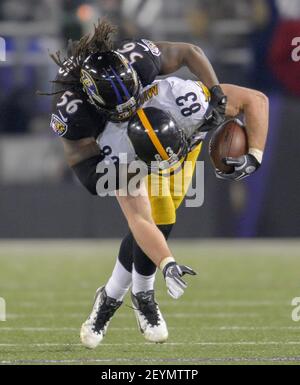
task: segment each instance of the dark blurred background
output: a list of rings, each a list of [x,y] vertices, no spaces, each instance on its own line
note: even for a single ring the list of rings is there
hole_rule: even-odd
[[[300,0],[292,0],[60,0],[0,0],[0,36],[5,39],[7,52],[6,60],[0,63],[0,238],[121,237],[126,230],[125,222],[114,198],[96,198],[89,196],[74,178],[65,163],[60,143],[49,128],[50,98],[36,96],[36,90],[50,91],[49,80],[55,79],[56,69],[47,52],[65,48],[68,38],[77,39],[90,30],[99,17],[106,16],[119,26],[119,38],[144,37],[155,41],[164,40],[192,42],[200,46],[212,61],[221,82],[232,83],[259,89],[268,95],[271,103],[269,139],[263,166],[255,176],[242,183],[229,184],[216,180],[205,149],[205,205],[198,209],[181,208],[174,236],[182,237],[300,237],[300,124],[299,113],[300,91],[300,61],[292,61],[293,39],[300,36]],[[185,70],[177,74],[182,77],[190,76]]]

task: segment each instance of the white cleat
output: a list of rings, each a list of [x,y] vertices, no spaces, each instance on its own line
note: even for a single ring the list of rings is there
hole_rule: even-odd
[[[131,294],[132,303],[139,328],[142,333],[147,341],[157,343],[161,343],[165,342],[168,338],[168,331],[166,323],[154,298],[154,292],[152,289],[151,291],[138,293],[135,295]]]
[[[80,335],[81,341],[84,346],[90,349],[95,349],[102,341],[107,331],[110,321],[116,310],[120,307],[122,303],[114,299],[107,296],[104,286],[97,290],[94,303],[92,312],[86,322],[82,324]]]

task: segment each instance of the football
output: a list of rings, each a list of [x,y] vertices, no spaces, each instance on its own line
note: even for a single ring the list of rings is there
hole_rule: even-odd
[[[239,157],[248,153],[248,141],[246,131],[244,126],[242,122],[238,119],[234,119],[226,122],[216,130],[212,137],[210,141],[209,150],[211,160],[215,168],[225,173],[232,173],[235,169],[231,166],[227,166],[223,163],[223,159],[229,157]]]

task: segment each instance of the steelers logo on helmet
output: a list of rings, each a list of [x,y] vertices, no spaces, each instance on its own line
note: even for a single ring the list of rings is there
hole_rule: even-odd
[[[128,134],[138,158],[143,161],[151,172],[158,172],[172,168],[177,164],[184,160],[188,152],[188,144],[184,132],[178,126],[170,114],[157,108],[149,107],[147,108],[138,110],[136,115],[131,118],[128,125]]]

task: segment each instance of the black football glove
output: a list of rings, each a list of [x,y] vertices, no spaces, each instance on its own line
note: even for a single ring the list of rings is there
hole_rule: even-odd
[[[207,111],[205,115],[205,122],[201,130],[202,131],[209,131],[218,127],[225,121],[226,108],[227,104],[227,98],[222,89],[218,84],[210,89],[211,98],[209,106]]]
[[[185,274],[192,275],[196,275],[197,273],[187,266],[181,265],[180,266],[175,262],[170,262],[165,266],[163,270],[163,274],[165,279],[168,290],[168,294],[174,299],[178,299],[183,295],[184,291],[187,287],[187,284],[181,279]]]
[[[216,174],[217,178],[225,180],[235,181],[239,181],[248,177],[257,171],[261,165],[257,159],[251,154],[247,154],[238,158],[225,158],[223,161],[224,164],[228,166],[234,166],[234,172],[228,174],[224,173],[219,170],[216,170]]]

